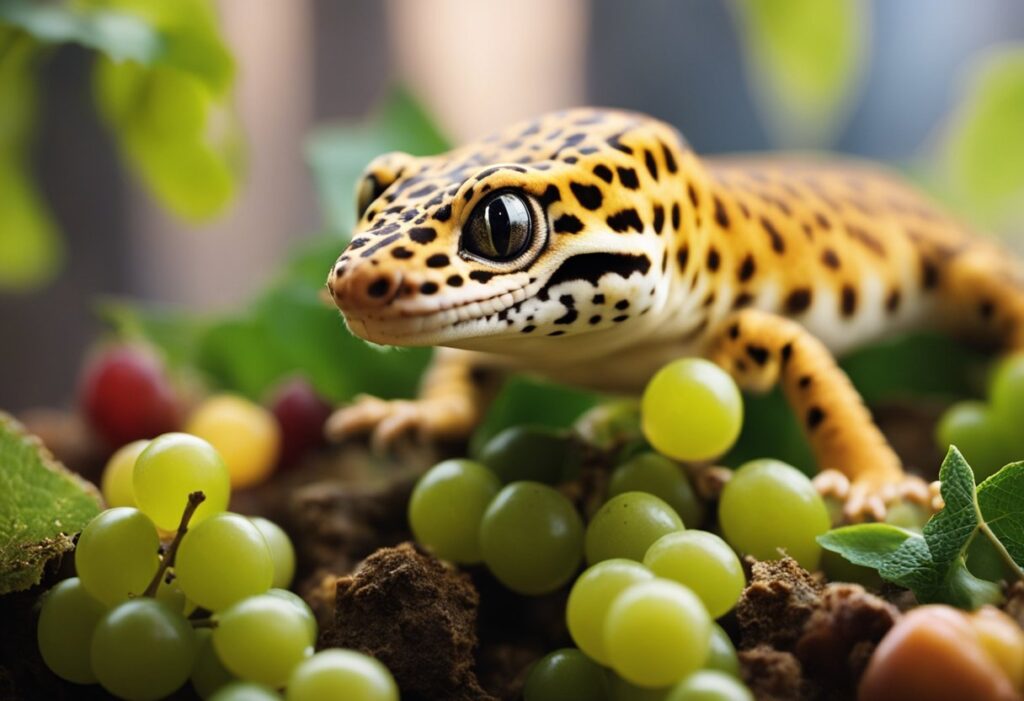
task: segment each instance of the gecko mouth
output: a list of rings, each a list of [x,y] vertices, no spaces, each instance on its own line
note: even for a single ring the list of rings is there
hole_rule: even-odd
[[[352,332],[370,342],[404,345],[434,344],[438,336],[464,328],[469,335],[483,335],[484,330],[471,322],[486,320],[522,302],[531,296],[531,285],[528,284],[486,297],[463,300],[446,304],[440,303],[434,308],[405,308],[393,306],[380,310],[341,310]],[[451,335],[462,337],[463,333],[455,333]]]

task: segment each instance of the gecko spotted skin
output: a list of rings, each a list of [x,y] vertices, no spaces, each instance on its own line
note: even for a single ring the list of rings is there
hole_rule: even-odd
[[[905,330],[934,327],[1014,351],[1024,345],[1024,297],[1019,264],[994,244],[972,234],[899,179],[872,164],[802,157],[699,158],[672,127],[641,114],[580,108],[546,115],[445,154],[420,158],[393,152],[370,163],[358,191],[360,217],[351,242],[330,272],[327,287],[353,333],[375,344],[440,347],[417,400],[386,401],[367,396],[334,414],[326,429],[336,439],[368,430],[384,443],[413,429],[431,437],[464,437],[479,419],[489,393],[480,379],[488,368],[523,371],[602,390],[638,392],[658,368],[677,357],[704,355],[728,370],[745,391],[765,391],[780,383],[814,450],[825,488],[847,498],[850,514],[880,514],[886,502],[901,495],[926,501],[927,487],[907,475],[833,355]]]

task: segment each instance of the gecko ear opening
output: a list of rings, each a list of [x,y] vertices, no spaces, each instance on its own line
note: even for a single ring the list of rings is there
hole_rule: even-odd
[[[379,157],[369,164],[356,186],[356,198],[357,218],[361,219],[366,213],[369,208],[390,186],[407,172],[409,167],[415,158],[408,154],[401,152],[392,152]]]

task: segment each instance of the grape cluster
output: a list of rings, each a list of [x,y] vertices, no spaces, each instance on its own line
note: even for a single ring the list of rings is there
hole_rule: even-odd
[[[80,384],[80,403],[83,414],[96,434],[112,448],[117,448],[120,460],[113,462],[104,478],[104,494],[110,505],[131,505],[131,492],[122,488],[129,482],[122,473],[128,472],[145,444],[144,440],[166,432],[181,429],[212,444],[224,459],[232,488],[244,488],[264,482],[278,467],[293,467],[304,456],[324,443],[322,427],[332,408],[305,379],[287,378],[273,390],[265,406],[234,394],[219,394],[208,397],[186,413],[185,392],[174,383],[155,350],[142,345],[113,345],[97,353],[85,366]]]
[[[282,699],[277,690],[286,688],[284,699],[298,701],[340,697],[369,701],[398,701],[397,687],[389,672],[377,661],[354,651],[330,650],[312,654],[317,635],[317,622],[305,601],[287,589],[294,575],[295,555],[291,541],[281,528],[269,520],[227,512],[231,481],[228,468],[215,447],[195,435],[172,433],[122,447],[111,459],[104,477],[104,493],[117,505],[98,514],[82,531],[75,550],[76,577],[60,582],[43,597],[37,631],[39,649],[48,667],[61,678],[80,684],[98,683],[119,698],[140,701],[165,697],[189,681],[203,698],[227,701],[245,699]],[[162,546],[161,534],[174,535]]]
[[[540,595],[572,584],[565,609],[568,629],[576,647],[554,651],[533,666],[524,689],[525,701],[654,699],[662,701],[751,699],[750,693],[738,678],[739,666],[730,638],[713,620],[731,612],[747,583],[738,553],[774,560],[787,552],[806,567],[815,568],[822,552],[814,538],[829,528],[828,511],[807,477],[795,468],[773,460],[756,460],[737,469],[722,492],[717,525],[724,537],[694,527],[704,523],[708,512],[676,460],[708,460],[726,453],[741,432],[742,399],[730,376],[708,361],[689,359],[672,363],[656,374],[646,389],[639,413],[622,403],[596,408],[569,432],[533,427],[513,427],[492,438],[473,459],[447,460],[426,471],[414,489],[409,506],[409,521],[416,540],[443,558],[465,565],[483,563],[504,586],[523,595]],[[605,499],[586,521],[571,496],[587,454],[619,455],[608,478]]]

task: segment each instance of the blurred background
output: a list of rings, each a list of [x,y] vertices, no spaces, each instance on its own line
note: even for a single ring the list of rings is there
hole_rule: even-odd
[[[249,362],[243,347],[263,344],[266,317],[288,315],[290,307],[267,305],[267,286],[294,273],[295,251],[315,242],[316,256],[299,257],[310,298],[343,244],[353,178],[374,153],[397,146],[425,150],[463,141],[541,111],[586,103],[642,110],[674,123],[701,153],[775,149],[830,149],[886,161],[902,169],[978,226],[1017,246],[1024,222],[1024,4],[1016,0],[937,2],[933,0],[526,0],[494,4],[468,0],[175,0],[88,0],[72,3],[0,0],[0,408],[65,405],[73,396],[76,374],[89,345],[111,328],[154,336],[170,356],[197,356],[208,375],[251,394],[303,360],[294,356]],[[280,345],[300,345],[305,328],[274,330]],[[339,381],[323,393],[338,400],[357,387]],[[349,359],[310,358],[321,366]],[[342,328],[334,312],[323,323]],[[125,307],[108,300],[137,299]]]

